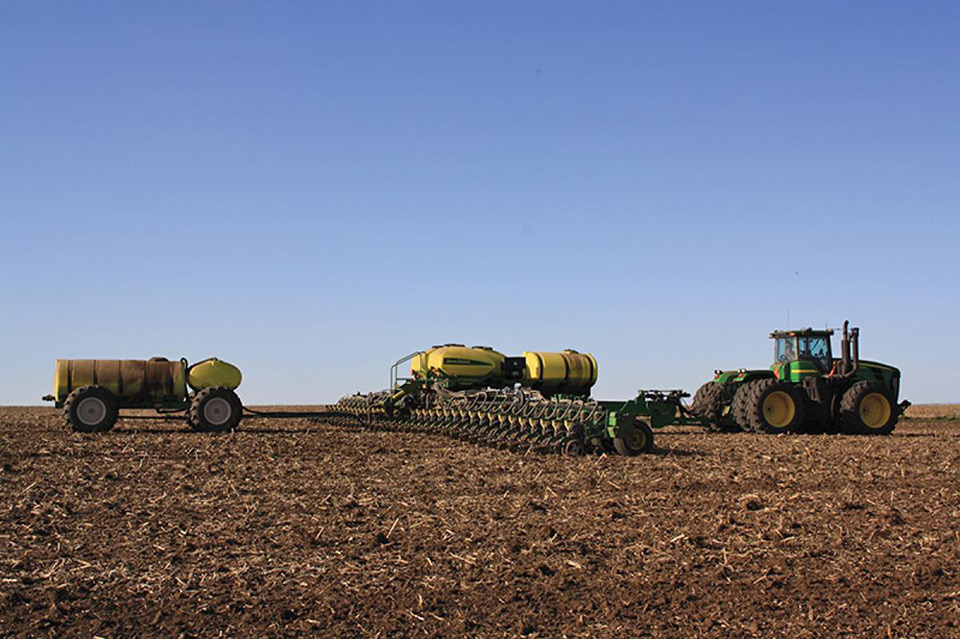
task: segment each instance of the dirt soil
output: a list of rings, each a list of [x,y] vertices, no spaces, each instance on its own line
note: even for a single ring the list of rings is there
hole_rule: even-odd
[[[299,419],[276,421],[247,418],[234,435],[190,433],[180,421],[121,421],[112,433],[84,436],[68,432],[53,409],[0,407],[0,636],[113,637],[718,637],[960,637],[960,418],[920,410],[889,437],[724,435],[677,428],[657,432],[657,454],[633,458],[599,457],[568,458],[494,450],[440,437],[362,431]]]

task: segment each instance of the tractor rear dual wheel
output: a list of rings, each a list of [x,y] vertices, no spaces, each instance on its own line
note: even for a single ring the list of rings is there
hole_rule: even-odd
[[[118,404],[114,395],[104,388],[99,386],[85,386],[73,390],[68,396],[63,405],[63,412],[66,422],[75,432],[88,433],[109,431],[114,425],[118,418]]]
[[[707,427],[711,430],[717,431],[720,430],[719,423],[722,407],[723,385],[717,382],[709,381],[700,386],[696,392],[690,407],[690,412],[703,419],[707,420]]]
[[[745,383],[735,394],[732,407],[737,425],[748,431],[775,434],[798,432],[802,428],[805,413],[803,400],[796,386],[768,378]]]
[[[188,425],[194,430],[204,432],[226,432],[236,429],[242,418],[242,403],[234,391],[225,387],[210,387],[197,392],[192,398],[187,414]]]
[[[710,380],[699,387],[690,406],[690,412],[705,421],[705,425],[708,430],[719,432],[736,432],[741,429],[735,424],[730,424],[728,420],[722,419],[723,407],[724,384]]]
[[[899,412],[895,400],[884,386],[878,383],[869,381],[860,381],[852,385],[843,395],[841,400],[840,413],[845,429],[852,434],[876,435],[885,435],[893,432],[899,417]]]

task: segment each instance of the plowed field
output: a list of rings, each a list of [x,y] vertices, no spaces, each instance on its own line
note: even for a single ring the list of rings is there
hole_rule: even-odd
[[[672,428],[657,433],[657,453],[636,458],[600,457],[566,458],[489,449],[440,437],[347,429],[306,419],[246,419],[238,432],[222,436],[189,432],[180,421],[121,421],[111,433],[82,436],[66,431],[53,409],[0,407],[0,636],[365,637],[957,637],[960,632],[960,421],[917,406],[891,437],[726,435]]]

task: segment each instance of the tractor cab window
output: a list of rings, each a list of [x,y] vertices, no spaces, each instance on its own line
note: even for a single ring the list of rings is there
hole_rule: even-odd
[[[826,336],[811,336],[799,339],[800,353],[800,358],[817,362],[821,369],[828,370],[832,364],[829,349],[829,343]]]
[[[777,362],[783,362],[797,360],[796,337],[781,337],[776,339],[775,348],[775,356]]]

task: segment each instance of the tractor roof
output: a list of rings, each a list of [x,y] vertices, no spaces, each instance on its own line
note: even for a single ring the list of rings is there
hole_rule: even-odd
[[[831,336],[835,333],[833,329],[814,329],[809,327],[795,330],[775,331],[770,333],[770,338],[776,338],[800,336]]]

